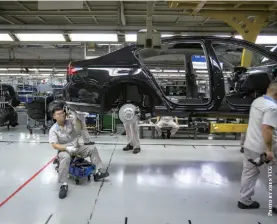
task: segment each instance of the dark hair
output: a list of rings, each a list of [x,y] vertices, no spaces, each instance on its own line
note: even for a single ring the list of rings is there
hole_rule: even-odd
[[[56,111],[61,111],[62,109],[62,111],[65,109],[59,106],[55,106],[52,110],[52,114],[53,116]]]

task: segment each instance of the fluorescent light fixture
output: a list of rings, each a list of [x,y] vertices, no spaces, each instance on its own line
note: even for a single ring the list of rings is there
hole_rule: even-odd
[[[162,39],[163,38],[175,36],[172,34],[161,34]]]
[[[220,37],[224,37],[222,38],[227,37],[231,37],[231,35],[215,35],[213,36]]]
[[[118,40],[117,34],[101,34],[83,33],[71,33],[73,34],[69,34],[71,41],[75,41],[92,42],[117,42]]]
[[[7,69],[5,68],[0,68],[0,71],[7,71]]]
[[[268,36],[260,35],[257,37],[256,44],[277,44],[277,36]]]
[[[179,70],[180,73],[185,73],[185,70]]]
[[[273,36],[259,35],[257,38],[255,43],[258,44],[277,44],[277,36]],[[242,36],[238,35],[236,35],[235,38],[239,39],[243,39]]]
[[[13,40],[9,34],[5,33],[4,34],[0,34],[0,41],[13,41]]]
[[[178,70],[163,70],[163,72],[168,72],[166,73],[174,72],[178,72]]]
[[[21,68],[8,68],[9,71],[20,71],[24,69]]]
[[[96,44],[99,46],[109,46],[107,45],[116,46],[121,46],[123,44],[117,44],[111,43],[113,44]]]
[[[65,41],[65,39],[63,35],[62,34],[48,33],[17,33],[16,35],[19,40],[22,41],[58,41]]]
[[[137,34],[125,34],[125,41],[128,42],[136,42],[137,40]]]
[[[53,69],[45,68],[40,68],[37,70],[42,71],[53,71]]]
[[[196,73],[208,73],[208,71],[206,70],[196,70]]]
[[[30,68],[27,70],[32,71],[38,72],[38,69],[34,68]]]

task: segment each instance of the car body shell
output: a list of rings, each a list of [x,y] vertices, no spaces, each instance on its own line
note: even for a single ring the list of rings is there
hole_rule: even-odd
[[[277,54],[269,51],[263,47],[257,45],[246,41],[231,38],[207,37],[196,36],[194,37],[176,37],[163,39],[163,44],[167,44],[188,43],[192,42],[201,44],[205,53],[207,66],[210,76],[210,101],[200,104],[188,99],[185,104],[179,104],[167,98],[162,89],[153,75],[150,71],[137,56],[137,51],[141,49],[134,45],[128,46],[116,51],[100,57],[93,59],[71,62],[68,67],[67,78],[67,83],[64,88],[64,98],[70,109],[92,113],[106,113],[116,105],[118,106],[127,102],[117,102],[113,93],[117,92],[126,84],[136,86],[139,92],[141,90],[153,99],[149,106],[144,111],[150,113],[154,116],[159,115],[170,115],[181,116],[189,113],[193,113],[206,114],[204,113],[247,114],[251,104],[235,106],[227,103],[227,107],[223,107],[223,102],[226,96],[224,84],[224,79],[219,60],[213,48],[213,43],[230,44],[234,44],[258,52],[264,56],[277,63]],[[263,69],[268,68],[265,65]]]

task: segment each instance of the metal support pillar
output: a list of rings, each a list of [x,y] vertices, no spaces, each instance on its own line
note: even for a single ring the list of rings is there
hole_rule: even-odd
[[[254,20],[252,22],[247,16],[239,15],[236,15],[232,16],[228,16],[224,21],[235,29],[241,35],[243,39],[253,43],[255,43],[258,35],[265,24],[265,22],[267,18],[267,16],[255,16]],[[252,57],[252,53],[244,48],[244,50],[242,55],[241,66],[248,67],[252,66],[251,65]]]
[[[230,15],[218,14],[208,15],[211,17],[221,20],[225,22],[232,27],[241,35],[243,39],[250,42],[255,43],[256,39],[264,25],[266,25],[266,21],[268,14],[263,14],[255,16],[254,20],[252,21],[249,16],[247,16],[239,14]],[[242,66],[246,67],[250,67],[251,65],[252,57],[252,53],[249,51],[244,49],[242,56],[241,65]],[[200,13],[201,16],[204,13]]]
[[[152,22],[153,6],[154,3],[152,1],[148,1],[147,4],[147,12],[146,25],[147,31],[146,36],[146,40],[152,40],[152,36],[153,30]]]

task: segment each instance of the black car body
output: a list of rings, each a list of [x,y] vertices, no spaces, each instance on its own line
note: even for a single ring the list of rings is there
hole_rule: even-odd
[[[116,51],[94,59],[72,62],[68,65],[67,79],[67,83],[64,89],[64,97],[68,107],[74,110],[92,113],[106,113],[112,109],[117,108],[127,103],[131,103],[138,106],[144,114],[149,112],[151,116],[162,115],[170,115],[183,116],[189,113],[198,114],[216,113],[219,114],[248,114],[250,105],[255,98],[265,93],[267,86],[276,77],[277,54],[257,45],[246,41],[231,38],[209,37],[198,37],[176,37],[164,39],[161,49],[141,49],[134,45],[128,46]],[[151,64],[155,67],[155,59],[163,56],[164,52],[174,52],[180,56],[184,55],[185,61],[184,63],[186,80],[186,96],[180,98],[182,103],[174,101],[168,97],[150,70]],[[257,67],[245,68],[233,65],[230,84],[231,86],[233,81],[232,91],[226,93],[225,85],[226,85],[221,64],[227,49],[221,56],[221,51],[214,50],[220,46],[224,46],[235,45],[256,52],[266,58],[271,62]],[[200,51],[199,45],[204,53],[208,72],[209,91],[209,99],[201,97],[197,94],[196,77],[192,68],[191,56]],[[175,62],[171,59],[164,64],[165,67],[172,66]],[[232,64],[225,61],[227,66],[232,67]],[[179,57],[179,63],[184,59]],[[153,61],[149,61],[148,58],[153,58]],[[158,65],[163,66],[163,62]]]

